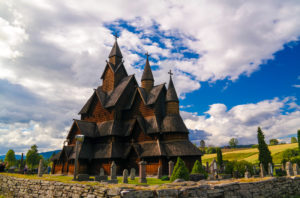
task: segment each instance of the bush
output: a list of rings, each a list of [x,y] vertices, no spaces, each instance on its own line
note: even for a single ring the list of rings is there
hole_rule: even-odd
[[[246,169],[245,167],[247,167],[248,171],[252,175],[254,174],[253,169],[253,164],[249,162],[242,160],[244,161],[226,161],[225,166],[225,173],[227,174],[231,174],[235,171],[237,171],[239,176],[243,177],[245,173]]]
[[[207,147],[205,153],[208,154],[213,154],[217,152],[217,147]]]
[[[203,174],[206,179],[208,175],[202,165],[198,160],[196,160],[192,169],[191,174]]]
[[[290,159],[291,163],[297,163],[299,167],[300,165],[300,156],[295,156],[297,157],[294,157]]]
[[[258,144],[255,144],[250,147],[252,148],[258,148]]]
[[[162,176],[160,179],[163,181],[167,181],[171,179],[166,175]]]
[[[291,160],[291,158],[298,156],[298,149],[288,149],[282,152],[284,153],[282,154],[283,158],[284,159],[289,160],[287,161]]]
[[[279,177],[284,176],[286,176],[286,171],[281,169],[282,168],[278,169],[275,169],[275,176]]]
[[[189,181],[189,171],[187,167],[185,165],[184,161],[179,157],[178,156],[176,164],[173,171],[172,175],[170,179],[170,181],[173,181],[177,179],[183,179],[187,181],[188,179]]]

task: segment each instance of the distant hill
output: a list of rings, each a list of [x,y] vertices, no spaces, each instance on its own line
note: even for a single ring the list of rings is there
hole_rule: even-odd
[[[244,149],[246,148],[239,148],[235,149],[231,149],[231,151],[229,151],[223,152],[223,160],[227,160],[231,161],[236,160],[240,161],[243,160],[248,161],[252,163],[258,163],[258,149],[256,148]],[[280,164],[283,157],[282,156],[283,152],[287,149],[293,149],[298,148],[298,143],[293,143],[295,144],[283,144],[279,145],[269,146],[273,160],[274,164]],[[206,154],[202,156],[202,163],[211,162],[215,157],[216,159],[216,154]]]
[[[62,150],[53,150],[55,151],[51,151],[39,153],[39,154],[43,156],[44,159],[47,159],[51,157],[53,153],[53,152],[57,153]],[[3,159],[4,160],[5,159],[5,155],[0,155],[0,160]],[[21,159],[21,155],[15,155],[16,157],[16,159]],[[25,160],[25,155],[27,154],[24,154],[24,158]]]

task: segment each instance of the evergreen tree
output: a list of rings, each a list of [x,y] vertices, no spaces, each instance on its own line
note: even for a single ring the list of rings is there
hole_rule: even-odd
[[[177,179],[183,179],[187,181],[189,180],[189,171],[187,167],[185,165],[184,161],[179,157],[178,156],[176,164],[173,170],[173,172],[171,176],[170,181],[173,181]]]
[[[32,145],[30,151],[29,149],[26,155],[26,163],[29,169],[32,169],[38,166],[39,162],[39,161],[41,158],[42,157],[38,154],[38,150],[36,145]]]
[[[298,142],[296,137],[291,137],[291,143],[297,143]]]
[[[5,157],[4,162],[8,163],[7,164],[6,167],[8,168],[14,165],[15,165],[16,160],[15,155],[15,154],[14,150],[10,149],[10,151],[9,149]]]
[[[259,159],[259,162],[263,164],[263,166],[266,171],[268,170],[268,163],[272,163],[273,164],[272,160],[271,153],[269,150],[264,138],[264,135],[260,127],[258,127],[258,132],[257,136],[258,140]]]
[[[191,174],[201,174],[205,172],[202,165],[199,161],[200,160],[196,160],[192,169]]]
[[[221,148],[217,148],[217,163],[219,166],[220,167],[224,166],[223,165],[222,153]]]
[[[298,141],[298,148],[300,152],[300,130],[297,131]]]

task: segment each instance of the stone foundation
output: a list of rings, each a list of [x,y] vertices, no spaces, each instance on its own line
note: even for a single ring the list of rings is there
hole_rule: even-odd
[[[91,198],[98,197],[128,197],[132,198],[137,197],[159,197],[163,198],[170,197],[204,197],[208,198],[213,197],[224,197],[228,198],[249,197],[280,197],[300,194],[300,177],[289,177],[273,178],[268,180],[246,183],[238,183],[238,182],[223,184],[206,184],[198,182],[187,182],[181,183],[165,184],[159,187],[146,187],[135,189],[136,185],[125,185],[122,188],[122,184],[115,185],[111,185],[111,189],[107,186],[74,184],[51,181],[17,178],[0,174],[0,194],[1,194],[7,197],[47,197],[87,197]]]

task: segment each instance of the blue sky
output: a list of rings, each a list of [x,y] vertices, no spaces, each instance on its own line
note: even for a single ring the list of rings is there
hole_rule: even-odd
[[[190,137],[193,142],[197,143],[203,138],[208,144],[218,146],[227,145],[230,138],[237,138],[242,145],[256,143],[256,131],[258,126],[262,127],[267,139],[276,138],[282,141],[289,141],[289,137],[295,135],[300,126],[299,92],[300,88],[300,4],[299,0],[250,1],[189,1],[188,3],[179,1],[138,1],[133,5],[128,1],[102,1],[88,0],[83,2],[50,0],[14,1],[0,1],[0,154],[5,154],[9,148],[14,148],[17,153],[24,152],[33,144],[37,144],[41,151],[60,149],[74,118],[79,118],[77,113],[96,87],[101,85],[100,78],[110,51],[114,41],[113,33],[118,31],[119,37],[118,41],[125,60],[125,66],[129,74],[134,74],[139,82],[145,62],[145,52],[151,53],[150,62],[156,84],[168,82],[168,71],[172,69],[175,86],[180,99],[181,114],[187,127],[192,131]]]

